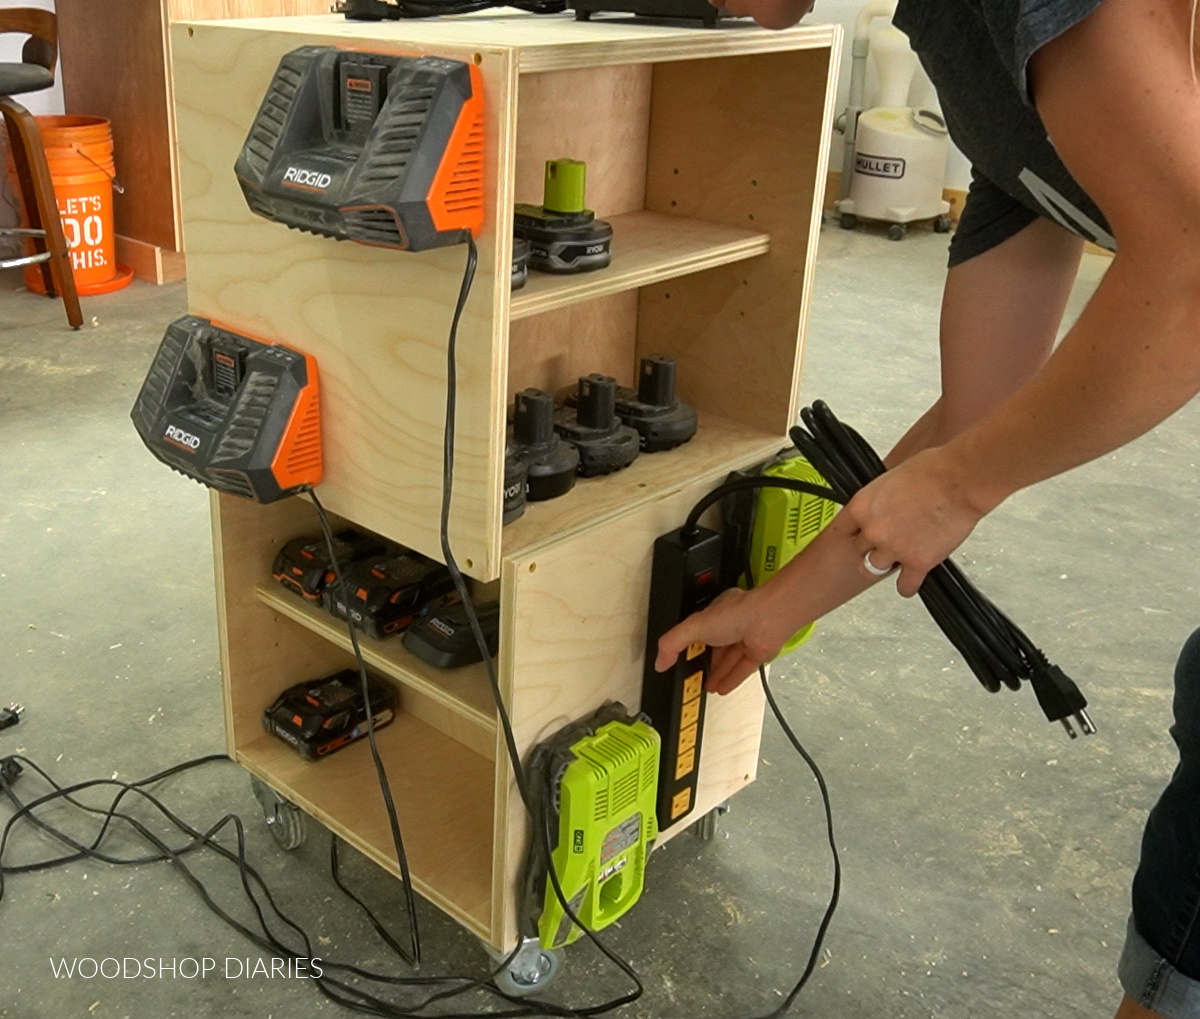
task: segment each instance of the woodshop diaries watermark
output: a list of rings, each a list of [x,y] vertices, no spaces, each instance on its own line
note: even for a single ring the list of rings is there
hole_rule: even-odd
[[[319,979],[324,975],[320,958],[228,958],[191,957],[167,959],[157,958],[102,958],[83,957],[70,959],[63,957],[49,960],[54,979],[110,980],[196,979]]]

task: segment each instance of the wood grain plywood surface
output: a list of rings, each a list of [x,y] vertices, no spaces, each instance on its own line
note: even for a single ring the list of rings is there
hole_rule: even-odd
[[[600,68],[574,69],[520,76],[514,201],[542,205],[545,161],[565,157],[587,162],[586,205],[602,218],[642,210],[644,203],[651,77],[651,66],[634,64]]]
[[[319,494],[333,512],[438,559],[447,338],[464,268],[465,245],[414,254],[338,241],[291,230],[250,213],[231,169],[281,55],[299,45],[322,41],[281,31],[238,31],[236,23],[200,23],[174,31],[177,103],[191,311],[248,334],[291,345],[316,357],[320,373],[326,472]],[[455,487],[450,535],[461,566],[474,577],[490,580],[499,574],[499,518],[503,447],[504,344],[498,341],[507,308],[510,240],[495,229],[494,210],[511,205],[511,139],[504,131],[515,78],[505,54],[480,54],[486,108],[487,220],[481,237],[479,268],[458,336],[458,397]],[[472,61],[475,52],[449,52],[444,55]],[[496,265],[504,265],[502,286],[497,286]]]
[[[828,100],[827,80],[836,51],[820,49],[655,66],[646,208],[768,233],[772,243],[768,254],[640,290],[638,354],[658,351],[679,359],[680,396],[702,408],[748,425],[782,433],[794,422],[800,369],[800,344],[807,312],[824,174],[818,172],[819,159],[827,144],[824,127]]]
[[[378,732],[377,743],[388,774],[416,890],[482,937],[487,937],[491,926],[491,894],[492,764],[411,715],[401,712],[393,723]],[[394,875],[399,873],[385,807],[365,741],[360,741],[319,762],[307,762],[281,741],[263,733],[237,750],[237,759],[271,786]]]

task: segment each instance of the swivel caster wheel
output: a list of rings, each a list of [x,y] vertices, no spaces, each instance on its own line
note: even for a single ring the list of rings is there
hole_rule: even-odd
[[[856,215],[849,213],[842,213],[839,218],[839,225],[844,230],[852,230],[856,228],[858,221]]]
[[[563,953],[561,949],[544,949],[537,938],[523,938],[515,953],[500,953],[489,946],[488,953],[499,962],[508,961],[493,977],[493,982],[504,994],[514,997],[527,997],[542,994],[556,978],[563,964]]]
[[[719,818],[728,812],[730,808],[727,801],[718,805],[693,824],[691,829],[694,835],[703,842],[711,842],[715,839],[719,825]]]
[[[945,215],[940,215],[934,219],[933,228],[936,233],[943,234],[951,231],[953,225],[949,216]]]
[[[306,825],[304,813],[294,804],[280,796],[258,777],[251,776],[251,786],[255,797],[262,807],[266,824],[278,846],[285,851],[291,851],[300,847],[306,840]]]
[[[887,234],[888,238],[893,241],[899,241],[904,239],[907,233],[907,227],[903,224],[892,224],[888,229]]]

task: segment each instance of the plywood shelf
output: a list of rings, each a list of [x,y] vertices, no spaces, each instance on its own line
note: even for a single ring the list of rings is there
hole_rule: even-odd
[[[766,234],[694,219],[642,211],[611,217],[613,230],[613,263],[605,269],[583,274],[562,276],[530,272],[526,286],[514,294],[511,301],[510,319],[518,320],[574,304],[634,289],[710,268],[765,254],[770,250],[770,237]]]
[[[385,765],[416,890],[486,939],[491,931],[493,791],[494,764],[406,712],[400,712],[394,722],[377,733],[377,745]],[[307,762],[283,742],[265,733],[235,751],[237,760],[280,793],[393,874],[399,873],[385,808],[366,741],[360,741],[318,762]]]
[[[715,485],[730,471],[760,457],[764,459],[786,445],[784,438],[756,430],[719,417],[700,413],[698,434],[688,443],[674,450],[639,456],[629,468],[606,477],[579,479],[569,493],[556,499],[528,504],[524,515],[503,530],[505,558],[524,557],[539,546],[566,537],[573,532],[598,525],[610,517],[631,512],[637,507],[660,499],[684,487],[710,477]]]
[[[368,666],[450,709],[464,718],[485,736],[494,738],[497,726],[495,706],[485,668],[482,664],[457,669],[441,670],[422,661],[404,647],[399,637],[385,641],[358,634],[364,660]],[[348,630],[342,621],[282,590],[259,585],[255,589],[256,600],[348,651],[352,651]]]

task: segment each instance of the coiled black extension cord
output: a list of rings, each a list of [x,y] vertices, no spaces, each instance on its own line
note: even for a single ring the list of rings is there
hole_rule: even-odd
[[[949,557],[928,573],[918,592],[927,610],[988,692],[998,692],[1002,685],[1018,691],[1024,681],[1029,682],[1048,721],[1059,721],[1072,739],[1077,737],[1075,725],[1086,735],[1097,731],[1086,709],[1087,701],[1075,683],[1036,646],[1025,633],[977,589]],[[824,402],[818,401],[800,412],[805,427],[794,426],[789,434],[798,451],[826,478],[829,488],[791,479],[763,477],[735,479],[719,487],[698,503],[684,525],[685,534],[694,532],[704,511],[736,490],[777,487],[814,495],[846,505],[860,489],[888,470],[879,456],[862,436],[839,420]]]
[[[918,592],[926,608],[988,692],[998,692],[1003,684],[1016,691],[1028,680],[1048,720],[1060,722],[1072,740],[1078,736],[1072,720],[1083,733],[1091,735],[1097,730],[1086,710],[1087,701],[1075,683],[1036,646],[1024,632],[978,590],[950,558],[930,570]],[[862,488],[888,469],[872,447],[855,430],[839,421],[827,405],[819,400],[800,414],[805,427],[794,426],[789,434],[798,449],[828,481],[839,503],[846,503]]]

